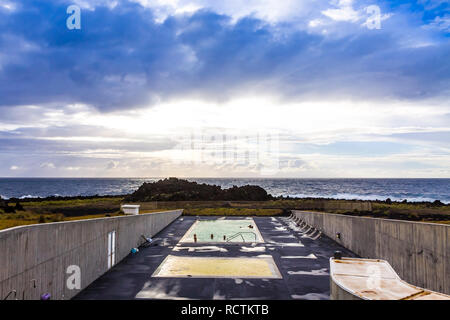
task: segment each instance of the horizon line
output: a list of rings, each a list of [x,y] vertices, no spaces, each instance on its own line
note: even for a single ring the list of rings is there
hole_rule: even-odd
[[[13,176],[9,177],[5,175],[4,177],[0,177],[0,179],[165,179],[169,178],[186,179],[274,179],[272,180],[279,179],[287,180],[302,179],[337,179],[335,180],[344,179],[437,179],[450,179],[450,177],[438,177],[440,178],[432,177],[181,177],[173,176],[151,177],[94,177],[88,176],[82,177],[64,176],[60,177],[44,176]]]

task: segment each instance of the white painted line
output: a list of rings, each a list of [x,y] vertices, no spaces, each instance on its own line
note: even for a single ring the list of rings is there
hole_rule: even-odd
[[[293,299],[306,300],[328,300],[330,299],[329,295],[318,293],[307,293],[309,294],[301,295],[291,295],[292,300]]]
[[[178,252],[183,250],[187,250],[189,252],[197,252],[201,253],[210,252],[228,252],[228,250],[227,249],[216,246],[210,246],[192,247],[176,246],[173,250],[173,251]]]
[[[291,275],[311,275],[316,276],[329,275],[328,269],[327,268],[323,268],[318,270],[304,271],[288,271],[288,274]]]
[[[310,254],[307,256],[281,256],[282,259],[317,259],[317,258],[314,254]]]
[[[264,247],[241,247],[240,251],[243,252],[265,252],[266,248]]]

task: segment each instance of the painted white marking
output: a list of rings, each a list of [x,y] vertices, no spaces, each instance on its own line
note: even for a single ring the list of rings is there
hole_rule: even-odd
[[[314,254],[310,254],[306,256],[281,256],[282,259],[317,259],[317,258]]]
[[[304,246],[301,242],[295,243],[283,243],[271,241],[265,246],[273,246],[290,247],[304,247]]]
[[[293,235],[282,235],[278,236],[272,236],[272,238],[295,238],[295,236]]]
[[[228,250],[227,249],[216,246],[212,246],[192,247],[185,247],[177,246],[172,250],[177,252],[182,250],[186,250],[189,252],[198,252],[202,253],[207,252],[228,252]]]
[[[221,295],[217,292],[214,292],[213,300],[225,300],[226,298],[226,296],[225,295]]]
[[[301,295],[291,295],[292,300],[293,299],[308,300],[329,300],[329,296],[325,294],[317,293],[307,293],[309,294]]]
[[[256,286],[254,284],[249,281],[246,280],[245,283],[248,285],[254,287],[252,286]]]
[[[241,247],[240,251],[243,252],[263,252],[267,249],[264,247]]]
[[[329,275],[328,269],[326,268],[321,268],[323,269],[308,271],[288,271],[288,274],[293,275],[311,275],[318,276],[325,275]]]
[[[172,285],[169,292],[167,286],[165,282],[151,284],[151,282],[146,282],[143,288],[134,298],[141,299],[139,298],[148,299],[163,299],[182,300],[186,300],[189,298],[178,296],[181,288],[179,284],[173,286]]]

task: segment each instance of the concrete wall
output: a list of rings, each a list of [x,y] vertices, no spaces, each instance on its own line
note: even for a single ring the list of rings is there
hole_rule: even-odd
[[[43,293],[50,293],[52,299],[70,299],[107,271],[107,240],[109,232],[116,230],[116,263],[129,254],[132,247],[138,247],[143,241],[141,234],[152,237],[181,215],[182,210],[170,211],[137,215],[43,224],[16,227],[0,231],[0,301],[12,290],[17,290],[17,299],[38,299]],[[71,275],[65,272],[70,265],[78,265],[81,270],[81,290],[69,290],[66,285],[67,278]],[[34,288],[32,279],[36,279],[36,288]],[[9,299],[13,298],[12,294]]]
[[[362,299],[355,295],[345,290],[338,285],[334,282],[332,277],[330,275],[330,300],[362,300]]]
[[[361,257],[382,259],[387,260],[403,280],[420,287],[444,293],[450,294],[450,226],[442,224],[426,223],[405,221],[349,216],[337,214],[300,211],[292,211],[297,217],[320,230],[326,235]],[[340,240],[335,236],[340,232]]]

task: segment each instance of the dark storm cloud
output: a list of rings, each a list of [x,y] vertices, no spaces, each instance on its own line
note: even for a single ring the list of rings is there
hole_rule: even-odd
[[[410,100],[448,95],[450,72],[450,47],[447,41],[424,47],[404,47],[400,34],[389,31],[396,26],[387,24],[384,30],[370,30],[363,28],[353,34],[336,38],[300,31],[280,31],[258,19],[245,18],[232,25],[229,17],[206,11],[198,11],[191,15],[169,17],[162,23],[156,23],[152,10],[123,0],[114,8],[98,6],[93,10],[82,9],[82,30],[67,30],[66,25],[68,2],[34,1],[21,5],[14,11],[0,10],[0,106],[12,106],[30,104],[52,104],[86,103],[104,111],[135,108],[171,98],[193,96],[205,99],[227,99],[236,94],[251,92],[258,93],[274,93],[285,99],[336,97],[377,99],[398,98]]]

